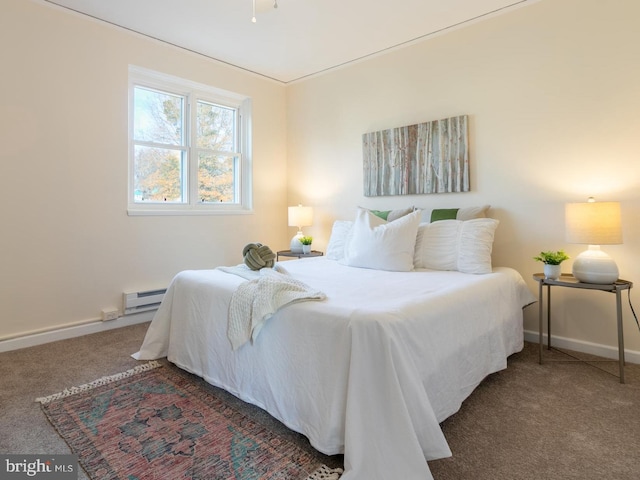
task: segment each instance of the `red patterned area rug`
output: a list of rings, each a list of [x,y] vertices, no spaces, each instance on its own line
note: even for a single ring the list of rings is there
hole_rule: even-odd
[[[248,417],[194,381],[153,361],[118,375],[108,377],[43,398],[38,399],[46,416],[80,460],[81,465],[89,477],[96,480],[153,480],[157,479],[242,480],[331,480],[340,478],[341,470],[328,468],[309,452]]]

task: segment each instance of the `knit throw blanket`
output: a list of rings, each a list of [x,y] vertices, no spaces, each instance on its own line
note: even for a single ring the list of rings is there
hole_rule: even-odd
[[[232,296],[229,309],[227,335],[234,351],[249,341],[255,341],[266,321],[279,309],[294,302],[314,300],[323,300],[327,297],[323,292],[313,289],[304,283],[291,277],[285,269],[277,264],[274,268],[266,268],[256,271],[252,271],[243,264],[233,267],[217,267],[227,273],[238,275],[248,280],[240,284]]]

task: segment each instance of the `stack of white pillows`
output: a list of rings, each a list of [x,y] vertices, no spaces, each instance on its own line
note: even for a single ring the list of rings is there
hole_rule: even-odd
[[[327,257],[345,265],[357,267],[391,271],[409,271],[417,269],[445,270],[476,274],[492,273],[491,257],[495,231],[500,221],[486,217],[490,206],[450,209],[455,215],[455,219],[431,221],[435,212],[412,208],[373,213],[369,209],[359,208],[354,221],[335,220],[327,249]]]

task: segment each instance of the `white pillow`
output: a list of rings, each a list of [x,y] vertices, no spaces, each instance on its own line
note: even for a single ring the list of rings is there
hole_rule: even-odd
[[[426,268],[436,270],[451,270],[476,274],[492,273],[491,255],[495,231],[499,222],[497,219],[481,218],[466,221],[454,220],[444,220],[428,224],[424,223],[419,225],[416,241],[414,259],[414,268]]]
[[[416,238],[421,212],[417,211],[388,223],[364,209],[359,208],[353,226],[352,231],[347,241],[344,259],[340,262],[346,265],[365,268],[393,271],[413,271],[413,261]]]
[[[336,220],[333,225],[331,235],[327,247],[326,255],[329,259],[336,260],[340,260],[344,258],[344,250],[353,226],[354,221]],[[415,211],[415,207],[407,207],[409,208],[392,210],[383,212],[387,214],[387,221],[389,222]],[[367,208],[371,213],[373,211]]]
[[[336,220],[333,225],[331,235],[327,246],[327,250],[326,254],[327,258],[334,260],[342,260],[344,257],[344,252],[348,237],[353,225],[353,221]]]

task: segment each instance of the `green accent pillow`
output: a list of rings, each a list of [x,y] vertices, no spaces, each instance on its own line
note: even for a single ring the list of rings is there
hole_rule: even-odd
[[[458,208],[453,208],[449,209],[433,209],[431,216],[431,223],[442,220],[449,220],[453,219],[454,220],[457,218]]]
[[[388,222],[391,222],[409,214],[416,210],[413,206],[412,206],[402,209],[395,209],[386,211],[376,210],[369,210],[370,213]]]
[[[371,213],[376,216],[386,221],[387,221],[388,216],[391,211],[392,210],[386,211],[374,210],[370,210]]]

